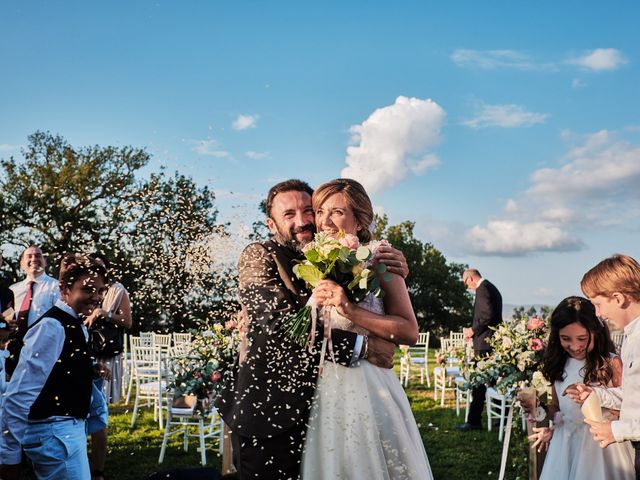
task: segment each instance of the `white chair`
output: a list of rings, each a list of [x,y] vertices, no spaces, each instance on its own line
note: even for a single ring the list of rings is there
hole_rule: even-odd
[[[152,332],[141,332],[141,336],[128,335],[128,345],[129,349],[128,354],[128,384],[125,399],[125,404],[129,403],[135,377],[136,374],[132,364],[133,363],[132,354],[134,347],[147,346],[153,346],[153,337]]]
[[[430,378],[428,370],[428,348],[430,333],[420,333],[419,343],[412,347],[400,346],[405,352],[401,358],[400,369],[400,380],[404,387],[407,387],[412,372],[417,371],[420,375],[420,383],[424,384],[426,378],[427,387],[431,386]]]
[[[196,409],[196,404],[195,397],[186,397],[187,401],[179,407],[174,406],[173,392],[167,391],[167,401],[168,407],[166,425],[160,453],[158,463],[163,462],[169,437],[182,434],[183,438],[183,449],[187,453],[189,444],[189,437],[198,437],[199,441],[199,448],[201,456],[201,465],[206,465],[206,445],[205,440],[212,438],[217,438],[219,453],[222,454],[224,438],[223,425],[222,419],[212,403],[209,410],[205,415],[200,414]],[[190,427],[197,427],[198,433],[190,433]]]
[[[172,334],[163,334],[153,333],[152,338],[152,345],[160,347],[163,353],[168,354],[171,345],[172,339]]]
[[[177,333],[175,331],[172,335],[173,339],[173,343],[174,345],[183,344],[190,344],[192,339],[192,334],[190,333]]]
[[[460,342],[464,342],[464,333],[462,332],[455,332],[451,331],[450,334],[450,339],[454,341]]]
[[[440,402],[441,406],[445,406],[445,392],[448,390],[455,390],[455,387],[452,386],[453,380],[457,377],[461,376],[460,368],[452,366],[443,366],[436,366],[433,371],[434,373],[434,400],[438,401],[438,396],[440,396]]]
[[[472,400],[472,393],[471,389],[466,387],[467,380],[461,376],[454,379],[455,387],[456,413],[458,417],[460,414],[461,404],[464,403],[465,407],[465,422],[468,422],[469,408],[470,404]]]
[[[148,404],[153,406],[154,416],[154,420],[158,420],[160,429],[164,426],[163,417],[163,399],[167,386],[167,382],[163,375],[161,350],[160,347],[132,346],[132,367],[135,377],[136,391],[131,426],[133,429],[141,400],[146,400]]]
[[[498,440],[502,441],[509,406],[508,405],[511,396],[510,394],[502,395],[493,388],[489,387],[486,392],[486,397],[487,425],[488,431],[492,431],[492,425],[495,420],[498,420],[499,424],[499,429]]]
[[[183,357],[189,354],[192,347],[190,343],[178,343],[171,347],[169,351],[169,358],[172,359],[178,357]]]

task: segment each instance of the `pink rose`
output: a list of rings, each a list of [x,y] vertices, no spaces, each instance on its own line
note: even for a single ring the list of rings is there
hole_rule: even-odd
[[[345,234],[345,236],[339,240],[340,244],[350,249],[351,250],[355,250],[361,245],[357,236],[352,234]]]
[[[221,373],[219,371],[215,371],[211,376],[211,381],[214,382],[214,383],[219,381],[222,377]]]
[[[237,326],[237,322],[238,323],[235,319],[234,319],[227,321],[225,324],[225,330],[230,331],[230,330],[234,330]]]
[[[538,338],[533,338],[535,339],[530,339],[528,343],[530,348],[535,351],[539,351],[543,349],[544,345],[542,341]]]
[[[532,330],[536,330],[544,327],[545,325],[544,321],[537,317],[533,317],[528,321],[527,325],[527,329],[531,331]]]
[[[200,379],[201,373],[197,371],[195,372],[194,373],[194,378],[198,379],[199,377]]]

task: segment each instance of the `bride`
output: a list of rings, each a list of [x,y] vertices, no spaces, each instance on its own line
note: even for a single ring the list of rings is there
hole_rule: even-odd
[[[407,398],[394,370],[379,368],[363,359],[358,366],[352,368],[325,366],[323,376],[319,377],[307,432],[302,463],[302,479],[347,479],[351,480],[404,479],[433,479],[427,456]],[[398,344],[415,344],[418,337],[418,326],[403,278],[397,275],[390,275],[390,279],[380,281],[385,294],[383,299],[371,295],[358,305],[349,301],[342,287],[330,280],[322,280],[312,293],[320,305],[332,307],[332,327],[354,331],[363,335],[370,333]],[[318,231],[355,233],[363,244],[372,240],[369,228],[374,218],[371,202],[362,185],[352,179],[337,179],[324,184],[315,190],[312,201]]]

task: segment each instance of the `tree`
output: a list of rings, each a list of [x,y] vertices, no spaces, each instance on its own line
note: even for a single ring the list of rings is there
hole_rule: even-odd
[[[173,177],[169,177],[163,172],[152,175],[134,194],[127,205],[130,213],[130,229],[123,238],[122,249],[130,251],[131,272],[136,278],[132,279],[133,295],[139,320],[146,328],[173,329],[174,325],[181,329],[192,326],[197,319],[203,320],[212,315],[220,315],[227,305],[234,303],[232,293],[236,285],[235,258],[229,259],[224,251],[225,226],[216,223],[218,210],[214,207],[214,194],[206,187],[199,188],[192,180],[176,172]]]
[[[418,321],[421,330],[427,330],[437,335],[442,335],[451,330],[457,330],[469,325],[472,314],[472,298],[461,281],[461,277],[466,265],[448,262],[442,253],[430,243],[423,243],[414,236],[414,222],[408,221],[392,226],[388,226],[388,218],[376,216],[376,238],[386,238],[393,246],[404,252],[410,271],[406,283]]]
[[[6,260],[12,268],[14,279],[18,269],[17,253],[30,245],[40,245],[55,263],[64,252],[83,251],[109,235],[114,222],[109,222],[110,212],[116,212],[135,188],[135,172],[149,162],[149,155],[145,150],[128,147],[86,147],[77,149],[70,146],[62,137],[43,132],[37,132],[29,136],[29,145],[22,152],[24,159],[19,161],[12,157],[0,161],[3,173],[0,179],[0,243],[13,248],[13,255]]]
[[[150,156],[145,150],[131,147],[72,147],[61,137],[37,131],[29,137],[29,144],[23,152],[23,159],[12,158],[0,162],[3,171],[0,177],[0,242],[9,254],[6,263],[13,269],[6,280],[15,281],[18,271],[18,256],[27,245],[39,245],[50,257],[50,272],[56,275],[59,257],[68,252],[88,252],[99,250],[115,261],[113,271],[131,293],[135,329],[157,327],[169,330],[175,325],[190,326],[195,318],[204,319],[213,309],[235,309],[231,292],[235,284],[234,266],[219,261],[224,252],[212,252],[212,244],[220,245],[225,236],[225,226],[216,224],[217,212],[214,205],[215,196],[205,187],[198,187],[191,179],[177,173],[171,178],[163,172],[151,174],[147,181],[135,177],[137,171],[148,163]]]

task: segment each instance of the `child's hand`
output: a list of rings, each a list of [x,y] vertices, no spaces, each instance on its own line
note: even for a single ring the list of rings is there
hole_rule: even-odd
[[[584,384],[580,383],[576,383],[568,386],[562,394],[563,396],[568,395],[572,400],[581,405],[585,401],[589,395],[593,390],[592,388]]]
[[[585,419],[584,422],[590,425],[590,432],[592,433],[594,440],[598,441],[601,448],[605,448],[612,443],[616,442],[615,438],[612,433],[611,422],[607,421],[602,422]]]
[[[532,430],[534,433],[528,437],[529,441],[532,442],[532,447],[537,449],[538,452],[547,451],[551,440],[553,435],[553,428],[545,427],[534,427]]]

